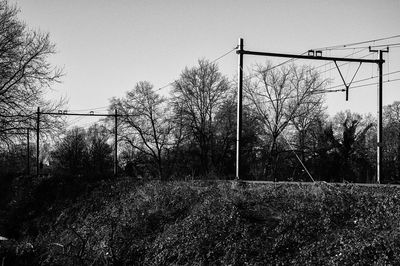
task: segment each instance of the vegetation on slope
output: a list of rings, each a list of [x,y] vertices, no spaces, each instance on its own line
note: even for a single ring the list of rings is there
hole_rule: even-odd
[[[171,265],[210,265],[305,264],[334,265],[373,264],[382,265],[387,264],[400,265],[400,190],[392,187],[373,187],[337,186],[321,183],[310,185],[250,185],[246,187],[234,187],[228,182],[157,182],[139,183],[126,178],[116,181],[103,181],[93,186],[82,187],[80,194],[72,195],[66,200],[56,195],[47,195],[45,187],[56,181],[48,180],[39,185],[31,192],[28,200],[17,202],[18,208],[13,208],[11,219],[15,241],[1,241],[1,256],[7,265],[30,265],[34,264],[55,265]],[[22,202],[31,202],[27,206]]]

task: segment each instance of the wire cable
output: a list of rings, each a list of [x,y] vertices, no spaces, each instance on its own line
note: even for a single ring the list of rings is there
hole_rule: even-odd
[[[75,112],[82,112],[86,111],[101,110],[105,110],[109,108],[108,104],[107,106],[97,107],[93,108],[81,109],[71,109],[68,111]]]
[[[352,82],[354,85],[354,83],[358,83],[360,82],[369,80],[377,77],[378,76],[373,76],[371,77],[358,80]],[[382,75],[385,76],[386,76],[398,73],[400,73],[400,70],[396,71],[395,71],[388,73]],[[338,85],[337,85],[327,88],[327,90],[328,90],[341,87],[344,85],[342,84]]]
[[[311,174],[308,170],[307,168],[295,151],[293,146],[291,144],[286,138],[283,133],[282,136],[283,138],[289,146],[291,150],[294,154],[297,159],[300,163],[303,168],[306,172],[312,181],[313,182],[315,182],[315,180]]]
[[[214,63],[226,56],[228,55],[237,49],[238,46],[235,46],[234,48],[225,53],[211,61],[208,63],[210,64]],[[155,92],[159,91],[174,84],[177,80],[175,80],[155,90]]]
[[[397,38],[399,38],[400,36],[400,35],[396,35],[392,36],[376,39],[364,41],[352,43],[338,45],[323,47],[315,49],[313,50],[327,50],[332,49],[332,50],[336,48],[344,48],[350,46],[351,46],[368,43],[372,42],[376,42],[386,40]]]
[[[299,60],[299,58],[293,58],[289,59],[278,64],[273,66],[268,69],[269,71],[274,69],[285,64],[290,63],[288,62],[293,62],[297,60]],[[242,79],[244,80],[242,81],[247,81],[251,79],[252,78],[256,77],[258,74],[257,72],[256,74],[248,75]],[[307,51],[304,52],[299,55],[303,55],[307,53]],[[241,69],[243,71],[244,71],[242,67]]]
[[[336,65],[335,67],[333,67],[327,70],[325,70],[321,72],[318,73],[322,74],[328,71],[336,69]],[[352,62],[346,62],[337,66],[341,67],[344,66],[351,63]],[[359,58],[357,59],[362,59],[366,57],[371,56],[371,54],[368,54]],[[314,69],[316,69],[315,67]]]
[[[369,48],[365,48],[365,49],[355,52],[353,52],[343,57],[345,58],[349,58],[349,57],[360,53],[364,51]],[[331,60],[329,63],[326,63],[322,65],[315,67],[314,66],[314,70],[319,68],[324,67],[328,65],[332,64]],[[346,62],[341,64],[340,63],[339,67],[343,66],[347,64],[350,64],[350,62]],[[336,67],[332,68],[331,68],[320,73],[324,73],[327,72],[336,68]],[[360,59],[364,58],[370,55],[371,54],[369,54],[364,56],[360,58],[358,59]]]
[[[353,86],[352,88],[348,88],[351,89],[363,87],[374,85],[377,85],[378,83],[379,82],[375,82],[373,83],[365,84],[357,86]],[[389,83],[395,81],[400,81],[400,78],[396,78],[398,79],[394,79],[386,81],[382,81],[382,83]]]
[[[315,91],[314,94],[319,94],[335,92],[343,92],[346,90],[344,89],[329,90],[331,89],[327,90],[323,90]],[[349,90],[352,89],[356,88],[365,87],[373,85],[377,85],[378,83],[379,82],[374,82],[372,83],[364,84],[356,86],[349,87]],[[400,80],[400,78],[396,78],[398,79],[392,79],[388,81],[382,81],[382,83],[388,83]],[[339,85],[342,86],[344,85]]]
[[[344,50],[361,49],[368,49],[369,47],[373,48],[384,47],[391,47],[400,46],[400,43],[392,43],[390,44],[373,45],[369,46],[353,47],[347,47],[332,49],[326,49],[329,50]]]

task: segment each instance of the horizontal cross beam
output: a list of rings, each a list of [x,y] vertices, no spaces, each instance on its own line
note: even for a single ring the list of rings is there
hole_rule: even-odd
[[[99,114],[91,113],[93,114],[83,113],[67,113],[47,112],[40,112],[40,114],[51,115],[61,115],[78,116],[100,116],[102,117],[115,116],[115,114]],[[120,116],[122,115],[117,115]]]
[[[348,58],[332,57],[316,56],[303,55],[289,54],[275,53],[265,52],[261,52],[242,50],[237,50],[236,53],[239,54],[243,54],[260,56],[281,57],[291,58],[304,59],[320,60],[325,61],[336,61],[349,62],[374,63],[378,64],[381,63],[381,64],[385,62],[384,60],[364,59]]]

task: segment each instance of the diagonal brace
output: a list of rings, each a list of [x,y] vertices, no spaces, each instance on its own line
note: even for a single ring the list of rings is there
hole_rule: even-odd
[[[334,60],[334,62],[337,68],[341,78],[343,82],[346,89],[346,101],[348,101],[349,89],[349,88],[351,85],[353,81],[361,66],[362,62],[360,62],[358,67],[349,84],[347,84],[342,74],[338,65],[337,64],[336,60]]]

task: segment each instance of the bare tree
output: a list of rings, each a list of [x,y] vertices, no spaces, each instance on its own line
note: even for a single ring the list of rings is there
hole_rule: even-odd
[[[383,114],[384,122],[386,125],[390,123],[400,123],[400,102],[398,101],[394,101],[393,103],[386,106],[385,105],[383,109],[384,113]]]
[[[309,142],[312,139],[311,132],[314,126],[315,126],[322,121],[327,119],[327,115],[325,113],[326,108],[323,104],[323,97],[319,94],[312,97],[305,103],[300,105],[298,111],[298,115],[293,116],[291,123],[295,130],[295,140],[293,146],[297,148],[300,153],[300,157],[303,162],[305,162],[307,152],[311,152],[312,148]]]
[[[400,101],[396,101],[391,104],[384,106],[383,111],[384,128],[383,129],[383,151],[384,149],[383,158],[383,167],[384,175],[385,179],[391,182],[399,182],[400,178]]]
[[[51,164],[56,173],[61,174],[68,174],[72,175],[83,174],[88,166],[88,154],[86,140],[86,132],[83,128],[75,127],[67,132],[64,138],[57,142],[54,149],[51,154]]]
[[[49,41],[49,35],[34,31],[28,29],[24,23],[18,20],[17,15],[19,11],[16,7],[10,7],[6,1],[0,0],[0,126],[0,144],[11,143],[15,135],[9,134],[23,129],[34,127],[36,106],[42,106],[48,110],[55,110],[62,104],[62,100],[58,103],[54,103],[44,100],[44,93],[54,82],[58,82],[62,74],[61,70],[52,66],[48,61],[48,57],[55,53],[55,46]],[[54,127],[54,124],[49,126],[50,121],[55,122],[49,116],[41,118],[43,127]]]
[[[322,95],[315,93],[325,87],[326,81],[320,79],[318,73],[312,70],[311,67],[303,66],[299,67],[295,65],[285,66],[278,68],[274,67],[270,62],[265,65],[256,65],[255,74],[253,78],[247,80],[244,84],[245,94],[250,107],[254,110],[264,127],[268,144],[267,149],[269,156],[269,161],[266,167],[270,166],[270,176],[274,177],[274,171],[278,155],[278,139],[282,134],[290,125],[295,124],[299,130],[304,130],[307,126],[312,118],[309,114],[321,110],[322,100]]]
[[[118,129],[120,139],[134,148],[151,157],[156,165],[157,170],[160,178],[165,178],[163,171],[163,152],[168,144],[170,134],[172,127],[168,117],[168,107],[166,103],[166,99],[157,94],[154,90],[153,85],[146,81],[142,81],[137,83],[134,89],[127,92],[125,98],[119,99],[113,99],[111,105],[112,109],[116,108],[122,116],[119,120]]]
[[[215,129],[214,119],[216,114],[219,110],[224,100],[229,89],[229,81],[220,73],[217,65],[203,59],[198,61],[198,66],[191,68],[185,68],[180,77],[174,84],[173,95],[174,107],[183,122],[185,135],[198,146],[200,157],[202,174],[208,173],[213,154],[211,154]]]

